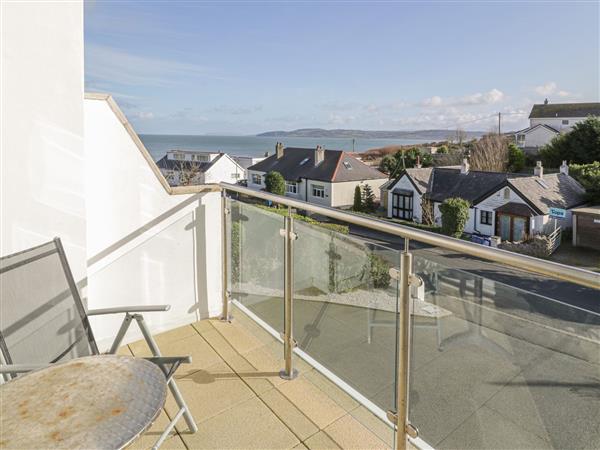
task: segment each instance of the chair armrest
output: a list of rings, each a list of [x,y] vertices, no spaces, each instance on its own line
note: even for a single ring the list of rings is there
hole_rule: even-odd
[[[0,373],[23,373],[32,371],[43,368],[47,367],[51,364],[2,364],[0,367]]]
[[[108,308],[88,310],[87,313],[88,316],[101,315],[111,314],[126,313],[154,312],[164,312],[170,310],[170,305],[139,305],[137,306],[125,306]]]

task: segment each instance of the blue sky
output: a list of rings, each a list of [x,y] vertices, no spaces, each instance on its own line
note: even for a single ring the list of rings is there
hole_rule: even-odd
[[[548,97],[551,102],[600,101],[600,14],[598,2],[253,2],[117,2],[87,1],[85,7],[85,90],[112,93],[138,132],[163,134],[255,134],[263,131],[309,127],[396,130],[446,128],[489,130],[495,122],[491,115],[503,111],[506,130],[525,126],[531,105]]]

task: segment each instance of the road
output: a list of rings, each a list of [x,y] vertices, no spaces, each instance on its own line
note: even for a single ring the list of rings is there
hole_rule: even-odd
[[[600,314],[600,275],[598,276],[599,282],[599,290],[593,289],[515,269],[478,258],[450,251],[413,241],[410,245],[415,257],[421,257],[435,262],[450,269],[459,270],[488,279],[503,283],[509,286],[527,291]],[[404,239],[384,233],[355,225],[350,225],[350,234],[376,244],[399,250],[404,250]]]

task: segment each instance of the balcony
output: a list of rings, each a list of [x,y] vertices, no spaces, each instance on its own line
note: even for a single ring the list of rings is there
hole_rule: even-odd
[[[194,364],[183,368],[179,384],[199,424],[199,433],[187,433],[183,424],[167,445],[191,448],[342,448],[402,448],[399,439],[416,448],[596,448],[600,438],[596,425],[600,410],[600,315],[597,304],[596,274],[426,233],[235,186],[223,185],[224,193],[210,216],[199,213],[198,203],[219,195],[213,192],[190,197],[146,228],[144,237],[122,245],[107,264],[93,263],[88,280],[93,299],[110,292],[115,283],[123,290],[122,299],[143,291],[151,303],[175,301],[178,319],[155,325],[164,354],[191,354]],[[347,235],[334,228],[289,215],[293,208],[315,211],[360,228]],[[223,264],[209,265],[204,249],[211,240],[206,227],[218,231]],[[217,275],[222,278],[221,297],[204,298],[195,289]],[[408,432],[397,433],[394,424],[401,394],[406,396]],[[140,340],[121,350],[143,356],[149,351]],[[161,426],[161,421],[138,445],[150,445]],[[261,197],[281,202],[279,210],[263,206]],[[213,317],[209,320],[191,320],[190,311]],[[283,376],[297,370],[299,377],[286,381]],[[410,268],[408,280],[402,278],[403,267]],[[173,414],[173,405],[168,402],[164,413]],[[231,323],[217,319],[233,315]],[[98,323],[103,330],[115,325]]]
[[[393,434],[391,428],[307,363],[299,363],[300,376],[290,382],[278,377],[283,363],[281,343],[259,326],[239,309],[234,309],[235,320],[231,323],[214,320],[204,320],[160,334],[156,338],[163,350],[176,354],[191,354],[194,362],[183,368],[178,376],[178,383],[197,421],[199,431],[194,434],[187,433],[184,421],[161,448],[235,449],[266,448],[299,448],[326,449],[344,448],[383,449],[393,447]],[[172,399],[168,399],[164,411],[152,429],[134,444],[133,448],[150,448],[164,428],[166,417],[176,411]],[[120,348],[120,354],[150,355],[144,340]]]

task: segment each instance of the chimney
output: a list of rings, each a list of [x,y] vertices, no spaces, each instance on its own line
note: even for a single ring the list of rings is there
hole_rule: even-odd
[[[544,101],[544,105],[547,105],[548,104],[548,100],[547,97]]]
[[[323,162],[324,158],[324,150],[322,146],[321,145],[317,145],[315,152],[314,158],[314,162],[315,166],[316,166],[322,162]]]
[[[534,169],[534,176],[536,176],[540,178],[543,178],[543,168],[541,160],[536,162],[536,166]]]
[[[420,157],[421,156],[417,155],[417,160],[415,166],[415,168],[421,168],[422,166],[422,164],[420,162]]]
[[[469,172],[470,166],[467,159],[465,158],[464,157],[461,167],[461,174],[468,174]]]
[[[276,158],[279,159],[283,157],[284,153],[284,148],[282,143],[281,142],[277,142],[276,145]]]
[[[562,174],[569,175],[569,167],[566,160],[563,160],[562,164],[560,167],[560,173]]]

